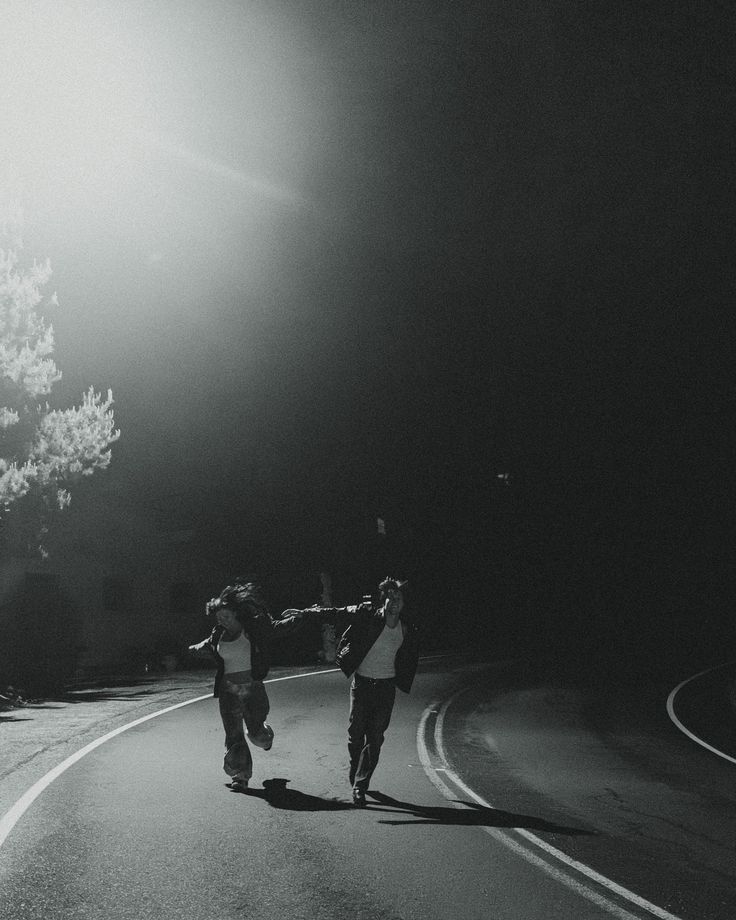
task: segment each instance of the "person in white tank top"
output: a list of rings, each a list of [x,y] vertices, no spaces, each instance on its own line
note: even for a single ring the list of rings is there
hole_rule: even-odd
[[[263,682],[269,668],[269,647],[272,640],[291,634],[300,628],[312,611],[289,610],[276,620],[272,619],[258,585],[249,581],[239,580],[224,589],[218,598],[213,598],[206,606],[207,614],[216,616],[217,624],[208,638],[188,648],[194,654],[212,654],[218,663],[214,694],[218,699],[219,709],[225,734],[225,756],[222,769],[233,779],[229,786],[236,791],[245,791],[252,775],[253,763],[249,743],[268,751],[273,744],[274,734],[270,725],[265,721],[270,709],[269,699]]]
[[[216,651],[224,662],[223,685],[219,697],[220,712],[226,734],[226,752],[224,768],[232,777],[232,787],[237,790],[246,788],[252,775],[252,757],[247,741],[266,751],[270,750],[275,736],[271,727],[265,720],[271,707],[262,681],[252,679],[251,662],[251,643],[235,613],[226,607],[216,611],[217,622],[225,628],[218,641]]]
[[[397,685],[406,692],[411,684],[418,656],[415,626],[401,618],[404,602],[403,588],[406,583],[387,577],[380,583],[378,607],[367,611],[359,609],[360,621],[346,631],[338,646],[337,661],[346,674],[352,674],[348,731],[349,775],[354,805],[361,808],[366,806],[365,795],[378,762],[384,736],[392,715]]]

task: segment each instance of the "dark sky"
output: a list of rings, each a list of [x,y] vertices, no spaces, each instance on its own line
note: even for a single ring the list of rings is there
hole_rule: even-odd
[[[311,0],[42,3],[3,4],[5,58],[0,91],[13,128],[2,141],[10,179],[24,190],[27,254],[52,259],[61,306],[53,320],[69,398],[89,385],[113,389],[121,435],[110,472],[146,495],[166,496],[196,517],[228,509],[245,521],[272,518],[287,531],[299,520],[314,521],[314,538],[347,519],[385,511],[449,542],[491,529],[501,472],[509,472],[523,508],[601,517],[627,506],[663,515],[717,515],[730,495],[734,453],[734,12],[728,3],[469,2]]]

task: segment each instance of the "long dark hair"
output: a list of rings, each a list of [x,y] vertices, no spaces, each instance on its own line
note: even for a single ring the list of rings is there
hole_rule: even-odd
[[[226,607],[232,609],[240,620],[245,617],[270,616],[269,608],[261,587],[257,582],[236,579],[233,584],[229,585],[222,590],[212,612]]]

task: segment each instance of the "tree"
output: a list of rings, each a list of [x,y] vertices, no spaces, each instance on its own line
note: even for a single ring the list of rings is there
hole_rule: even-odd
[[[34,545],[44,556],[43,537],[54,514],[68,506],[71,499],[69,486],[80,479],[108,466],[111,459],[110,445],[121,435],[114,427],[111,390],[104,399],[92,386],[82,397],[81,405],[65,409],[52,409],[46,399],[62,376],[53,359],[54,343],[53,328],[38,311],[43,299],[42,291],[51,277],[49,261],[21,269],[19,258],[22,242],[15,222],[0,227],[0,240],[11,245],[0,249],[0,524],[5,539]],[[50,306],[59,306],[55,294],[45,302]]]

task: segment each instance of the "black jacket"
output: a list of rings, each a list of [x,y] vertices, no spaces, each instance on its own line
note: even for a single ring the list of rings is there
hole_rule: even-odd
[[[297,631],[304,625],[309,610],[286,610],[279,619],[274,619],[264,611],[254,612],[250,609],[236,611],[236,615],[251,646],[251,675],[254,680],[264,680],[270,670],[271,652],[271,642],[275,639],[283,638]],[[208,651],[214,656],[218,666],[214,686],[214,697],[218,696],[224,672],[224,661],[216,650],[225,628],[218,623],[211,632],[210,636],[198,644],[191,647],[193,652]]]
[[[383,630],[385,623],[385,618],[382,609],[367,608],[361,606],[355,610],[354,619],[339,639],[336,654],[336,663],[347,676],[351,676],[356,670]],[[412,620],[401,616],[399,621],[402,627],[404,639],[396,654],[395,663],[395,685],[404,692],[409,693],[417,670],[419,653],[418,628]]]

